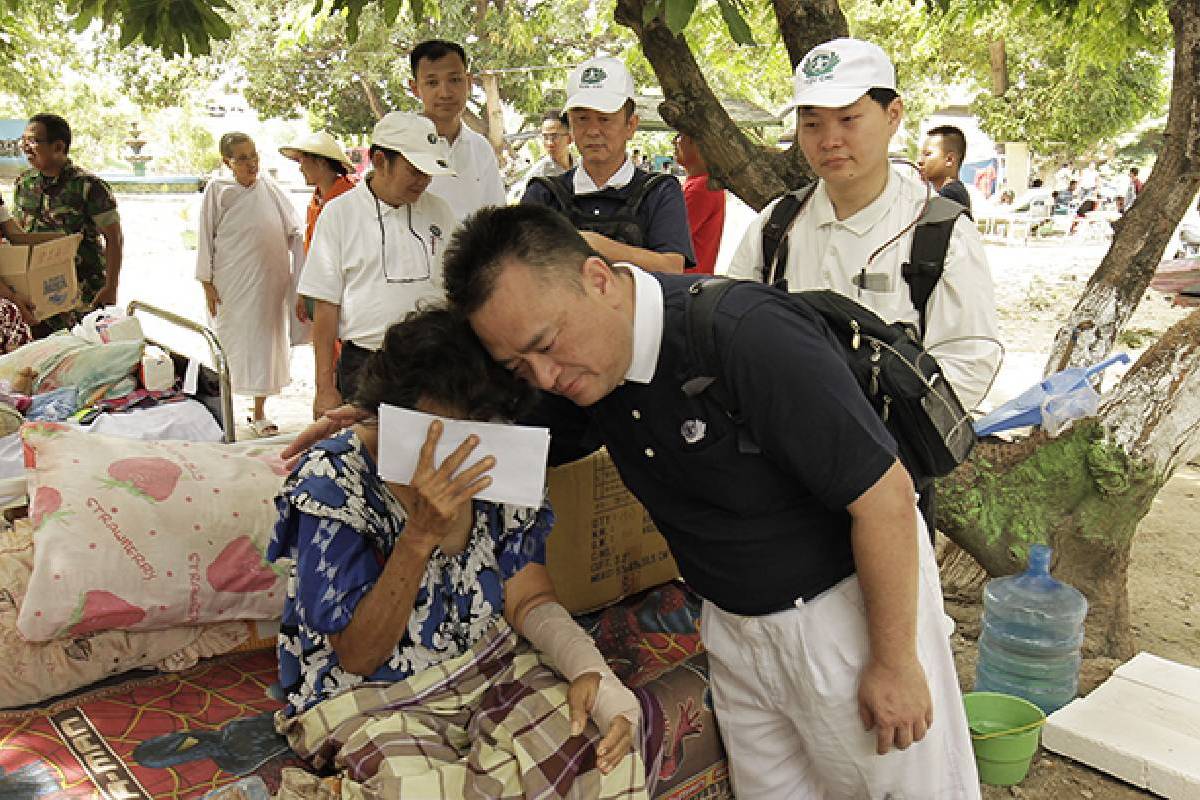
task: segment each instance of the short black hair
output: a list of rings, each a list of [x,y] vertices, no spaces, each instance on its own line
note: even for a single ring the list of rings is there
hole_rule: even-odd
[[[323,159],[332,171],[339,176],[344,176],[348,174],[349,170],[345,163],[339,160],[325,156],[317,156]]]
[[[387,329],[382,347],[364,361],[353,398],[354,405],[369,412],[376,412],[382,403],[412,409],[422,400],[460,411],[469,419],[484,421],[516,419],[528,410],[535,395],[531,387],[511,374],[492,359],[463,317],[440,305],[419,304],[417,308]]]
[[[1137,167],[1130,167],[1129,172],[1129,174],[1135,176],[1139,175],[1139,168]]]
[[[399,151],[374,144],[370,144],[368,151],[368,161],[372,161],[375,153],[382,153],[389,164],[393,163],[397,157],[401,155]]]
[[[569,128],[569,118],[566,110],[556,109],[552,109],[545,112],[542,117],[542,122],[550,121],[559,123]]]
[[[893,89],[882,87],[873,87],[866,92],[866,95],[879,104],[885,111],[899,96],[898,92]]]
[[[966,151],[966,140],[963,131],[956,126],[947,124],[934,127],[927,132],[926,136],[940,136],[943,141],[943,149],[948,149],[957,156],[957,166],[961,167],[965,161]]]
[[[410,55],[410,63],[413,79],[417,78],[418,66],[421,60],[437,61],[450,54],[457,54],[463,62],[464,68],[468,68],[468,62],[465,50],[460,44],[446,40],[432,39],[421,42],[415,46]]]
[[[565,216],[554,210],[540,205],[487,206],[467,218],[451,237],[443,258],[444,280],[447,297],[453,309],[464,316],[474,313],[490,299],[501,271],[508,263],[517,262],[531,269],[542,279],[548,281],[556,278],[582,291],[581,266],[586,259],[597,255]]]
[[[48,143],[60,142],[64,143],[64,152],[69,152],[72,141],[72,133],[69,123],[60,115],[49,113],[39,113],[29,118],[28,124],[40,124],[44,126]]]

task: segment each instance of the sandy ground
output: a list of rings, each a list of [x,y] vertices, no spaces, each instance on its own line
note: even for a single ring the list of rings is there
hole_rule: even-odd
[[[1129,592],[1138,648],[1200,668],[1200,543],[1197,539],[1197,522],[1200,518],[1200,469],[1193,465],[1180,470],[1160,493],[1149,515],[1143,520],[1133,547]],[[988,255],[994,277],[1002,338],[1008,354],[989,399],[992,406],[1020,392],[1039,377],[1059,322],[1071,308],[1107,248],[1107,242],[1078,239],[1017,245],[988,244]],[[125,196],[119,201],[126,234],[126,259],[119,300],[124,304],[135,298],[203,323],[204,309],[201,290],[193,278],[195,254],[186,244],[199,196]],[[1103,800],[1150,796],[1103,774],[1042,751],[1025,783],[1010,790],[985,786],[985,798],[1099,798]],[[293,349],[292,382],[280,397],[268,401],[267,412],[286,430],[299,430],[309,420],[314,378],[311,347]],[[1185,314],[1185,310],[1173,308],[1164,296],[1149,289],[1127,330],[1140,333],[1141,348]],[[979,611],[977,602],[951,603],[949,610],[961,623],[954,638],[964,688],[971,688]],[[189,354],[202,355],[201,341],[145,320],[146,332]],[[235,407],[240,424],[239,439],[250,434],[244,423],[249,410],[249,399],[240,398]],[[292,196],[301,214],[308,195],[296,193]],[[748,214],[733,212],[734,224],[746,222]],[[1139,343],[1131,340],[1129,351],[1136,359]],[[1107,377],[1110,382],[1121,374],[1115,367]],[[726,247],[737,235],[726,233]]]

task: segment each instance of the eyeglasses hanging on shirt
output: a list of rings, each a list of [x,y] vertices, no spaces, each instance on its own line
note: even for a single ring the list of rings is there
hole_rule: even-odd
[[[408,231],[417,242],[419,251],[424,262],[424,274],[404,276],[393,276],[388,269],[388,252],[385,223],[384,225],[382,204],[372,190],[372,196],[375,202],[381,241],[381,262],[383,275],[387,283],[396,284],[413,283],[430,280],[432,273],[428,246],[420,234],[415,231],[412,221],[412,204],[405,204]]]
[[[862,299],[863,291],[888,292],[893,290],[891,274],[887,272],[873,272],[869,271],[875,259],[883,252],[898,242],[906,233],[914,228],[924,216],[928,208],[932,195],[931,183],[922,179],[926,192],[925,200],[918,213],[911,222],[871,253],[862,269],[850,279],[858,290],[858,298]],[[889,158],[890,163],[908,166],[920,174],[920,168],[912,162],[905,159]]]

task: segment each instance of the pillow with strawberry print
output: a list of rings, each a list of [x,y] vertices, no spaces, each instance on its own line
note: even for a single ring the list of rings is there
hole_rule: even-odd
[[[32,642],[79,636],[102,630],[151,630],[237,619],[278,619],[282,610],[287,569],[262,559],[277,516],[273,500],[287,472],[278,455],[281,445],[240,446],[187,441],[144,441],[103,436],[53,423],[26,423],[22,431],[34,548],[34,568],[18,620],[18,632]]]

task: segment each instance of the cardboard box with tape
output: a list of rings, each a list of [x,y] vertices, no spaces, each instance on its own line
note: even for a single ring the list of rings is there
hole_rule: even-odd
[[[0,244],[0,278],[19,295],[29,299],[35,307],[35,315],[39,321],[64,311],[75,309],[79,301],[79,288],[75,268],[75,257],[83,234],[76,233],[57,239],[33,245]]]
[[[644,508],[624,486],[606,450],[602,449],[582,459],[548,470],[548,496],[558,519],[548,543],[547,566],[560,602],[570,613],[580,613],[604,607],[634,593],[677,578],[678,568],[664,540]]]

